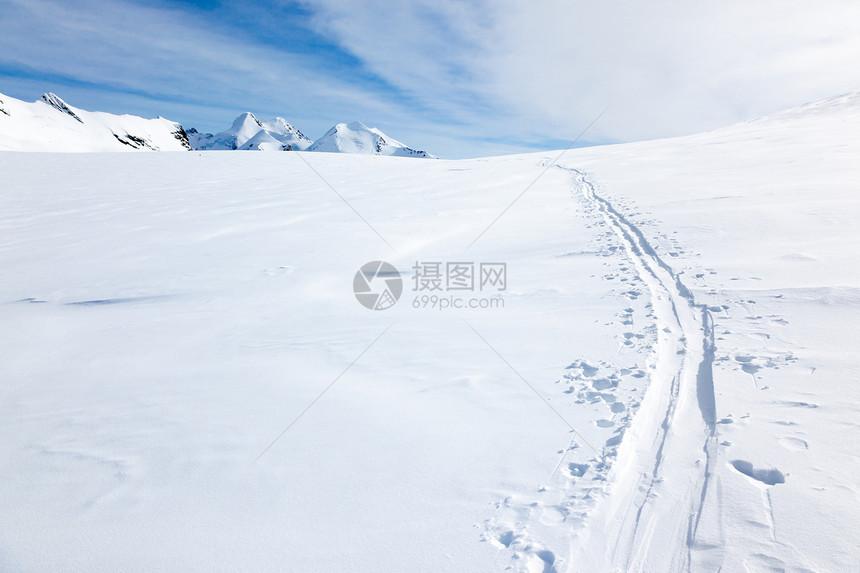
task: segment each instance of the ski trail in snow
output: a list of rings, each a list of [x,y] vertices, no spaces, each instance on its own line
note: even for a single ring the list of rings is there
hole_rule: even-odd
[[[622,243],[627,254],[650,291],[655,319],[659,334],[656,351],[649,365],[650,385],[639,410],[619,448],[617,461],[611,472],[612,490],[595,512],[588,535],[575,539],[572,554],[573,570],[650,571],[718,571],[723,561],[723,540],[719,487],[711,484],[717,457],[716,411],[712,367],[714,356],[713,324],[707,307],[698,304],[680,276],[658,255],[641,230],[598,194],[583,172],[571,168],[559,167],[572,173],[586,201],[594,205]]]

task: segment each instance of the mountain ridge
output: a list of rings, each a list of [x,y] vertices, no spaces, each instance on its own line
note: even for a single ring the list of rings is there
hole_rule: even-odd
[[[91,152],[140,150],[163,151],[188,151],[192,149],[186,132],[181,124],[162,118],[148,119],[131,115],[117,115],[104,112],[91,112],[71,106],[54,93],[48,92],[35,102],[25,102],[0,93],[0,150],[21,151]]]
[[[129,150],[173,151],[234,150],[279,151],[314,151],[433,158],[429,153],[414,149],[360,122],[338,123],[315,143],[280,115],[264,121],[248,110],[236,117],[228,129],[214,134],[201,132],[194,128],[185,129],[182,124],[162,118],[148,119],[132,115],[118,115],[102,112],[90,112],[70,105],[54,93],[48,92],[35,102],[25,102],[0,93],[0,150],[26,151],[91,152]]]

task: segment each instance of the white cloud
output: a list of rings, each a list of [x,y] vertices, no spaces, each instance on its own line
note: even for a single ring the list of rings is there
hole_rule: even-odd
[[[299,53],[292,53],[231,36],[222,30],[208,30],[182,11],[150,8],[119,0],[111,2],[92,1],[69,3],[46,0],[0,0],[0,72],[4,66],[33,70],[47,77],[55,75],[93,84],[93,89],[103,86],[180,102],[178,108],[187,108],[188,103],[223,109],[232,105],[236,114],[250,107],[263,114],[299,115],[316,127],[306,128],[311,136],[320,135],[334,123],[343,119],[338,113],[354,113],[363,116],[389,116],[408,121],[401,110],[381,100],[373,89],[317,69],[314,62]],[[225,115],[221,120],[224,128],[228,126],[233,116]]]
[[[149,7],[127,1],[0,0],[0,65],[59,75],[130,92],[121,103],[150,99],[169,118],[172,111],[196,118],[225,114],[219,123],[225,128],[235,113],[246,110],[287,117],[314,138],[337,121],[363,120],[408,143],[444,156],[487,154],[571,139],[605,107],[610,109],[585,139],[593,141],[623,141],[690,133],[716,127],[860,87],[860,5],[850,1],[686,2],[662,0],[646,3],[611,1],[442,0],[386,1],[318,0],[304,3],[316,32],[355,56],[363,65],[353,77],[319,65],[319,59],[252,38],[254,34],[231,35],[229,25],[211,27],[194,20],[193,11]],[[290,34],[297,22],[278,22],[267,29]],[[78,94],[90,88],[85,85],[70,85]],[[361,81],[368,74],[385,82]],[[271,14],[260,14],[258,23],[266,23]]]
[[[393,9],[384,1],[354,3],[347,0],[327,0],[312,3],[318,12],[317,29],[331,34],[383,78],[419,98],[430,108],[447,109],[451,116],[473,124],[485,133],[513,135],[526,129],[545,137],[571,137],[607,105],[611,109],[595,128],[592,137],[625,140],[659,137],[708,129],[860,87],[860,5],[852,1],[690,2],[671,1],[647,2],[502,1],[470,3],[444,1],[400,3]]]

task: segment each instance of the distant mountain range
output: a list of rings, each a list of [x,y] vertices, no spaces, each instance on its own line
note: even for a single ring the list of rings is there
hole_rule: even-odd
[[[283,118],[277,117],[269,121],[261,122],[253,113],[245,112],[235,119],[231,127],[227,130],[215,134],[201,133],[192,127],[187,131],[191,147],[196,150],[256,150],[267,151],[290,150],[306,150],[313,142]]]
[[[236,118],[229,129],[215,134],[202,133],[193,128],[185,130],[181,124],[163,118],[147,119],[135,116],[84,111],[69,105],[53,93],[46,93],[37,102],[29,103],[0,94],[0,150],[80,152],[136,150],[174,151],[207,150],[310,151],[430,158],[435,157],[424,151],[416,150],[360,122],[338,123],[315,143],[281,116],[263,122],[248,111]]]

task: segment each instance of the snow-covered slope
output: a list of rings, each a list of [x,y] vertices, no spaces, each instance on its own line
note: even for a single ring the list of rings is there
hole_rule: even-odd
[[[275,117],[274,119],[262,122],[262,126],[270,136],[284,145],[296,150],[303,150],[308,148],[313,142],[303,134],[295,127],[281,117]]]
[[[0,154],[0,462],[2,519],[13,527],[0,527],[0,571],[249,571],[792,572],[857,570],[856,525],[860,519],[860,460],[854,451],[860,424],[860,356],[855,348],[860,314],[860,225],[860,96],[852,94],[728,128],[684,138],[568,151],[553,165],[557,152],[457,161],[413,161],[345,154]],[[369,261],[387,260],[403,274],[403,294],[387,311],[367,310],[354,296],[356,272]],[[447,264],[476,265],[474,290],[449,290]],[[506,289],[480,287],[480,263],[507,263]]]
[[[265,130],[260,130],[251,138],[241,145],[238,149],[243,150],[273,151],[286,150],[288,146],[273,137],[270,133]]]
[[[253,113],[245,112],[236,118],[229,129],[214,135],[201,133],[192,128],[188,130],[191,146],[196,150],[252,150],[275,151],[291,149],[296,150],[305,150],[313,143],[297,129],[280,116],[266,122],[260,121]]]
[[[394,139],[387,136],[377,129],[368,127],[360,122],[347,123],[338,123],[322,137],[314,142],[307,150],[312,151],[350,153],[373,155],[432,158],[433,156],[424,151],[415,150]]]
[[[852,540],[860,514],[860,483],[854,478],[860,470],[854,439],[860,432],[860,392],[853,382],[860,374],[860,356],[856,349],[857,324],[860,319],[860,266],[856,262],[860,205],[860,92],[825,100],[713,132],[675,139],[577,151],[562,162],[578,169],[580,190],[596,199],[608,228],[619,235],[640,276],[657,283],[651,290],[657,329],[669,328],[662,346],[665,362],[654,359],[650,387],[609,477],[614,489],[595,509],[587,529],[571,546],[571,561],[579,570],[690,571],[847,571],[856,569],[860,554]],[[682,360],[664,369],[679,339],[669,334],[682,321]],[[677,313],[662,321],[658,299],[671,300]]]
[[[116,115],[99,112],[89,112],[70,106],[56,95],[48,92],[38,102],[28,103],[0,94],[0,150],[82,152],[136,150],[155,150],[178,151],[190,149],[187,135],[180,124],[163,118],[146,119],[130,115]]]

